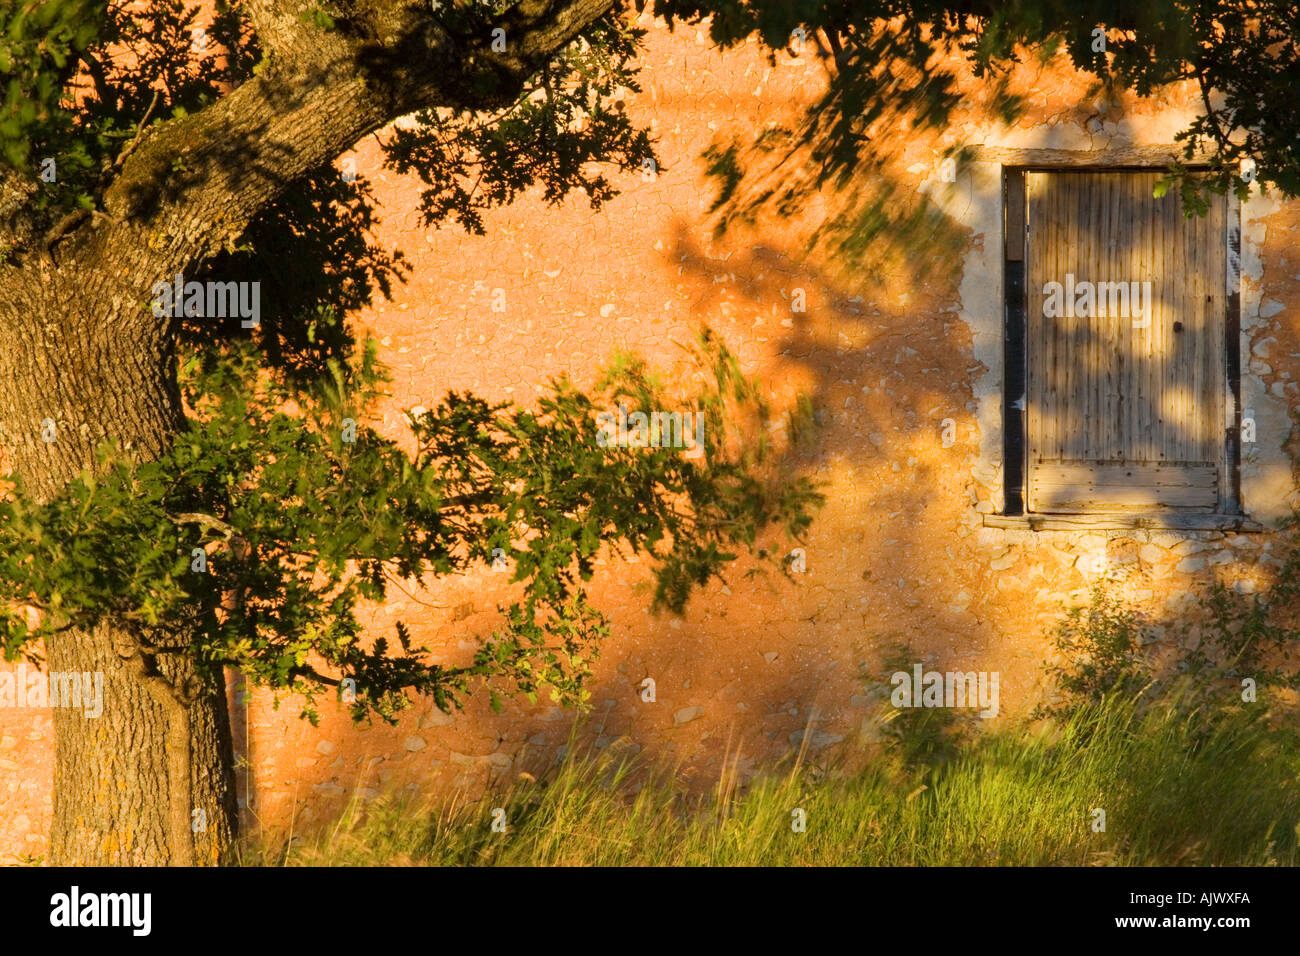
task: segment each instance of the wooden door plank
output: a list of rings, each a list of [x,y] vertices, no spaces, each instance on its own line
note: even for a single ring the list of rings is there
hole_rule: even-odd
[[[1169,205],[1174,198],[1166,193],[1163,199],[1151,198],[1153,219],[1157,226],[1156,260],[1158,275],[1156,279],[1157,298],[1161,309],[1152,316],[1152,334],[1156,339],[1157,363],[1152,387],[1158,391],[1154,399],[1160,423],[1160,460],[1177,460],[1178,454],[1170,427],[1169,409],[1166,405],[1164,383],[1169,375],[1173,358],[1174,298],[1173,287],[1174,239],[1169,222]]]
[[[1225,399],[1226,311],[1226,261],[1220,253],[1226,243],[1226,196],[1213,196],[1207,228],[1205,293],[1208,316],[1207,347],[1207,403],[1206,426],[1208,450],[1221,465],[1220,475],[1228,475],[1225,456],[1227,444],[1224,423],[1227,406]]]
[[[1064,315],[1052,321],[1052,334],[1059,363],[1056,373],[1058,388],[1054,396],[1056,403],[1053,416],[1058,454],[1078,454],[1078,416],[1087,414],[1087,405],[1080,400],[1078,391],[1083,380],[1078,374],[1077,343],[1072,334],[1073,319],[1069,318],[1071,309],[1067,302]],[[1053,273],[1047,278],[1062,283],[1075,268],[1078,246],[1078,226],[1075,216],[1071,178],[1056,176],[1054,180],[1054,213],[1058,226],[1058,239]]]
[[[1154,448],[1155,430],[1153,408],[1158,393],[1154,388],[1154,373],[1151,340],[1151,301],[1144,296],[1143,328],[1139,328],[1136,311],[1130,302],[1131,317],[1126,324],[1133,360],[1133,371],[1129,380],[1130,397],[1126,422],[1130,460],[1147,461],[1160,460]],[[1138,289],[1155,288],[1141,284],[1153,282],[1154,253],[1151,202],[1144,200],[1143,193],[1151,188],[1152,175],[1136,174],[1127,181],[1127,199],[1134,218],[1135,238],[1127,257],[1127,273]]]
[[[1205,315],[1202,286],[1204,273],[1203,246],[1204,217],[1196,216],[1189,220],[1185,218],[1184,249],[1185,270],[1183,282],[1187,304],[1184,335],[1192,333],[1190,341],[1189,386],[1183,390],[1188,399],[1186,432],[1189,440],[1188,458],[1199,458],[1205,449],[1201,427],[1201,413],[1204,405]]]
[[[1072,457],[1079,459],[1091,458],[1097,454],[1096,438],[1102,415],[1101,390],[1096,374],[1099,345],[1093,323],[1076,313],[1070,321],[1070,340],[1073,345],[1076,359],[1073,368],[1075,375],[1074,399],[1083,411],[1082,419],[1071,422],[1073,432],[1078,438]],[[1104,202],[1104,196],[1093,174],[1084,172],[1067,179],[1078,186],[1072,195],[1071,212],[1075,227],[1068,271],[1073,274],[1076,288],[1081,280],[1088,280],[1097,251],[1093,242],[1104,218],[1104,208],[1099,208],[1099,202]]]
[[[1105,383],[1105,420],[1099,435],[1099,445],[1104,451],[1103,460],[1125,458],[1127,450],[1124,446],[1125,432],[1123,425],[1124,388],[1129,365],[1123,351],[1123,339],[1120,332],[1121,320],[1106,313],[1101,317],[1102,309],[1095,309],[1097,330],[1103,349],[1100,357]],[[1098,174],[1097,178],[1104,191],[1107,220],[1105,231],[1099,232],[1096,242],[1104,251],[1104,255],[1098,258],[1094,283],[1110,279],[1118,271],[1120,250],[1132,239],[1130,225],[1124,212],[1120,189],[1122,174]]]
[[[1038,471],[1043,480],[1059,484],[1074,484],[1125,485],[1137,483],[1154,486],[1182,486],[1207,487],[1216,481],[1216,463],[1212,461],[1177,463],[1098,463],[1056,462],[1042,463]]]
[[[1062,464],[1039,467],[1032,478],[1040,511],[1094,511],[1166,508],[1214,510],[1218,499],[1218,467],[1212,463],[1182,466],[1156,465],[1139,466]]]
[[[1192,445],[1188,442],[1186,433],[1187,405],[1187,385],[1190,370],[1189,341],[1186,333],[1187,307],[1184,282],[1178,280],[1185,276],[1191,264],[1186,261],[1186,223],[1182,220],[1177,198],[1167,195],[1166,215],[1171,219],[1171,249],[1175,256],[1169,277],[1169,288],[1173,305],[1171,320],[1171,355],[1173,365],[1163,384],[1169,395],[1170,421],[1167,425],[1171,433],[1173,448],[1172,456],[1174,460],[1187,460],[1192,452]]]
[[[1043,406],[1041,396],[1043,387],[1042,376],[1048,365],[1042,342],[1042,304],[1041,281],[1043,240],[1041,218],[1042,195],[1041,190],[1043,174],[1029,170],[1025,175],[1027,235],[1026,250],[1026,403],[1025,414],[1027,453],[1027,470],[1032,470],[1033,463],[1041,458]],[[1033,506],[1030,490],[1026,482],[1026,509],[1031,510]]]
[[[1210,514],[1215,512],[1218,499],[1217,487],[1207,489],[1187,488],[1145,488],[1138,486],[1117,486],[1105,489],[1080,486],[1057,487],[1035,480],[1035,492],[1038,500],[1037,513],[1087,513],[1113,511],[1131,511],[1140,512],[1166,509]]]

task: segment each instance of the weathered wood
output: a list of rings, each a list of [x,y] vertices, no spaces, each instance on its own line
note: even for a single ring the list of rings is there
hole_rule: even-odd
[[[1045,369],[1050,367],[1050,356],[1045,355],[1041,321],[1029,321],[1029,315],[1042,314],[1042,297],[1041,285],[1036,287],[1033,279],[1044,271],[1040,263],[1045,251],[1053,248],[1053,243],[1041,236],[1046,225],[1040,215],[1028,216],[1026,231],[1026,332],[1027,354],[1026,385],[1026,427],[1029,461],[1034,461],[1042,456],[1041,414],[1028,415],[1028,395],[1044,391],[1042,379]],[[1041,206],[1042,177],[1026,174],[1026,199],[1027,209],[1039,210]]]
[[[1094,169],[1108,167],[1129,167],[1149,169],[1164,169],[1176,156],[1175,150],[1168,147],[1154,146],[1120,145],[1101,150],[1077,150],[1042,148],[1016,148],[976,145],[971,148],[971,156],[974,162],[984,162],[1016,167],[1086,167]],[[1209,165],[1213,157],[1209,152],[1199,152],[1184,163],[1192,167]]]
[[[1225,368],[1225,417],[1227,421],[1227,439],[1225,446],[1228,480],[1224,511],[1230,513],[1241,512],[1240,492],[1240,465],[1242,417],[1240,383],[1240,210],[1237,198],[1231,195],[1225,209],[1226,254],[1225,259],[1226,286],[1225,295],[1225,339],[1226,343]]]
[[[1026,506],[1030,512],[1105,511],[1141,509],[1220,510],[1231,495],[1226,487],[1229,465],[1223,425],[1229,399],[1225,377],[1227,207],[1222,197],[1212,197],[1209,216],[1184,219],[1177,195],[1153,196],[1160,174],[1152,171],[1029,171],[1025,173],[1028,234],[1026,252],[1028,373],[1026,389],[1029,445]],[[1183,471],[1183,478],[1169,480],[1170,469]]]
[[[1041,531],[1112,530],[1229,530],[1241,532],[1260,532],[1265,530],[1263,525],[1244,516],[1218,513],[1190,513],[1175,511],[1141,513],[1103,513],[1068,515],[1033,514],[1015,515],[984,514],[982,522],[984,526],[1008,529]]]
[[[1218,464],[1172,466],[1161,464],[1108,464],[1064,464],[1044,465],[1035,469],[1031,477],[1031,495],[1039,512],[1083,512],[1099,510],[1128,510],[1177,508],[1213,511],[1218,503]]]
[[[1005,256],[1006,261],[1015,262],[1023,261],[1025,244],[1025,179],[1023,171],[1014,170],[1007,172],[1005,189],[1004,234]]]

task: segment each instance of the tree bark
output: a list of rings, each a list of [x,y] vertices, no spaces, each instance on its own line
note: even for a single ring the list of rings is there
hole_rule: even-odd
[[[52,671],[104,673],[103,713],[89,718],[79,708],[54,708],[56,746],[53,821],[49,858],[52,865],[216,865],[223,862],[237,834],[233,756],[223,685],[217,680],[205,681],[192,703],[171,699],[171,686],[191,664],[183,655],[159,665],[160,677],[120,658],[117,648],[133,639],[108,625],[92,631],[71,631],[47,642],[48,666]]]
[[[92,718],[83,707],[54,706],[55,758],[53,823],[49,859],[54,865],[212,865],[223,857],[236,835],[233,758],[222,678],[202,678],[183,654],[144,656],[131,632],[107,622],[92,630],[70,630],[46,642],[46,672],[103,675],[102,713]],[[95,446],[106,437],[117,437],[138,458],[155,457],[168,446],[182,417],[167,333],[141,317],[142,309],[107,277],[92,270],[37,275],[33,271],[10,273],[0,290],[0,422],[10,463],[36,497],[46,499],[84,468],[93,466]]]

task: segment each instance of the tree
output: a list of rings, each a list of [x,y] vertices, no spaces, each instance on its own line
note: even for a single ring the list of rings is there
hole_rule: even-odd
[[[217,663],[234,662],[281,688],[353,677],[362,703],[388,713],[401,687],[453,695],[472,677],[502,672],[527,692],[544,682],[576,695],[583,663],[549,658],[552,640],[590,646],[601,624],[581,592],[593,546],[606,542],[656,549],[663,603],[674,607],[770,523],[801,531],[814,495],[800,482],[762,478],[759,461],[734,440],[710,446],[702,463],[590,453],[592,398],[561,382],[539,413],[510,412],[458,395],[415,423],[421,457],[406,463],[365,428],[342,444],[343,418],[356,420],[380,378],[365,349],[349,362],[339,312],[402,273],[402,262],[356,240],[368,214],[363,190],[340,196],[330,163],[363,136],[413,112],[419,121],[385,144],[392,165],[421,175],[426,218],[482,229],[481,212],[540,182],[552,202],[580,189],[596,206],[612,193],[600,163],[636,170],[654,151],[622,107],[640,39],[617,0],[243,0],[203,26],[185,0],[153,0],[140,11],[118,0],[18,0],[0,12],[0,437],[17,483],[4,512],[5,649],[10,658],[44,644],[50,670],[106,673],[115,706],[93,727],[69,709],[56,710],[56,797],[51,859],[62,864],[215,861],[233,836],[229,743]],[[799,29],[818,47],[831,77],[826,100],[802,133],[821,175],[844,177],[869,148],[870,123],[905,71],[933,123],[951,103],[951,78],[929,56],[950,49],[992,78],[1026,45],[1065,43],[1077,65],[1142,91],[1186,77],[1202,83],[1209,111],[1187,142],[1211,141],[1219,188],[1242,187],[1238,161],[1253,156],[1259,182],[1297,190],[1296,23],[1284,4],[1160,2],[1118,12],[1101,3],[940,4],[732,0],[663,0],[656,9],[675,23],[710,17],[712,38],[725,47],[755,33],[777,50]],[[456,572],[490,543],[513,552],[523,599],[472,674],[437,672],[413,650],[358,649],[350,601],[382,594],[386,573]],[[284,292],[253,331],[151,306],[171,277],[252,276],[277,247],[334,262]],[[706,339],[700,357],[714,376],[694,400],[716,437],[726,422],[760,422],[765,412],[725,351]],[[602,386],[604,396],[654,400],[658,387],[643,368],[627,362]],[[556,498],[520,499],[519,485],[553,490],[562,466],[587,478]],[[327,517],[365,507],[365,531],[340,534]],[[1097,23],[1124,33],[1099,57],[1087,42]],[[196,547],[213,555],[213,574],[185,571]],[[593,496],[616,486],[641,491],[616,507]],[[271,506],[261,490],[286,481],[296,494]],[[303,414],[289,417],[276,404],[292,394],[304,397]],[[190,815],[206,807],[207,833],[191,836]],[[329,486],[295,484],[286,462]],[[734,181],[744,173],[722,155],[714,165]],[[259,555],[294,559],[275,574]],[[318,570],[334,590],[303,587]],[[257,375],[253,355],[270,364],[270,382]],[[252,419],[268,430],[259,438],[239,424]],[[307,661],[314,653],[336,671],[331,676]],[[301,224],[318,226],[298,249]],[[228,400],[254,382],[253,399]]]

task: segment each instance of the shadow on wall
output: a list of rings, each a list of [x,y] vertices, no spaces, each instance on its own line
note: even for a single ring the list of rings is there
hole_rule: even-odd
[[[824,150],[813,174],[788,183],[780,209],[788,220],[801,219],[828,181],[853,172],[844,209],[818,241],[846,253],[847,268],[827,271],[797,249],[793,222],[770,223],[764,234],[784,238],[752,245],[733,236],[721,258],[695,245],[688,222],[679,219],[655,281],[674,286],[674,271],[693,288],[690,316],[707,322],[772,385],[778,405],[807,394],[821,426],[782,465],[821,477],[832,497],[806,545],[807,573],[789,581],[745,578],[745,565],[695,598],[684,620],[647,619],[644,583],[635,567],[607,565],[602,572],[615,632],[595,681],[587,737],[628,739],[629,745],[707,772],[733,744],[760,757],[778,756],[809,724],[843,723],[877,634],[906,639],[937,654],[972,653],[990,631],[979,587],[970,583],[972,503],[964,461],[974,451],[969,334],[956,316],[957,265],[970,233],[914,199],[913,187],[875,167],[864,177],[844,149],[862,133],[839,124],[825,129]],[[421,786],[431,774],[451,773],[455,787],[519,766],[529,749],[552,755],[567,737],[568,713],[513,704],[500,718],[475,699],[463,715],[449,718],[422,702],[401,727],[351,729],[328,717],[326,735],[346,734],[347,743],[265,721],[247,756],[271,795],[297,790],[339,799],[354,787]],[[411,628],[416,640],[454,653],[466,651],[462,635],[490,630],[490,576],[439,586],[438,602],[447,606]],[[873,111],[876,126],[889,126],[916,101],[894,85]],[[656,703],[642,702],[637,690],[646,676],[656,680]],[[961,438],[943,449],[942,424],[950,419]],[[848,87],[830,91],[843,100],[870,92]],[[921,100],[944,93],[921,85]],[[375,624],[391,624],[381,608]]]
[[[858,729],[862,670],[871,664],[880,641],[906,640],[935,660],[972,660],[998,632],[998,591],[971,535],[978,523],[967,468],[977,444],[971,407],[970,333],[956,315],[955,225],[927,232],[912,247],[895,231],[895,244],[912,251],[850,285],[792,251],[733,238],[715,255],[697,245],[686,222],[678,220],[661,271],[690,281],[692,315],[709,322],[772,387],[780,405],[803,393],[811,399],[820,426],[780,464],[826,481],[831,499],[805,547],[807,574],[749,580],[743,566],[696,597],[684,619],[648,618],[643,577],[634,566],[605,565],[604,605],[612,609],[614,631],[591,689],[593,706],[578,739],[597,746],[621,746],[679,766],[681,779],[711,785],[727,754],[740,751],[742,772],[801,744],[805,729],[815,750],[828,747]],[[278,739],[253,734],[254,789],[276,799],[258,812],[270,822],[311,804],[305,826],[357,790],[371,796],[386,788],[472,791],[487,781],[553,761],[569,737],[571,713],[514,702],[498,717],[476,698],[462,715],[444,716],[423,700],[398,728],[351,728],[338,715],[327,715],[320,735],[301,724]],[[438,602],[448,608],[412,628],[416,640],[456,653],[459,638],[491,628],[491,577],[486,574],[438,589]],[[944,449],[942,422],[950,417],[961,440]],[[640,699],[644,678],[656,681],[655,702]],[[270,732],[258,702],[251,722]]]
[[[884,167],[874,167],[838,199],[840,211],[810,233],[798,203],[784,207],[787,214],[717,238],[716,250],[697,241],[703,223],[677,218],[653,282],[688,286],[691,317],[708,322],[771,387],[778,406],[807,395],[819,425],[780,464],[823,480],[829,499],[805,546],[807,572],[788,580],[745,577],[746,564],[696,596],[683,619],[649,618],[645,577],[635,565],[607,563],[600,570],[613,630],[591,689],[593,706],[578,735],[579,744],[619,748],[677,766],[683,783],[714,784],[727,756],[739,754],[741,776],[807,741],[818,760],[840,742],[875,734],[865,717],[862,671],[874,671],[883,646],[909,642],[928,667],[1001,671],[1003,715],[1035,704],[1043,660],[1041,637],[1058,615],[1058,599],[1082,593],[1097,574],[1080,556],[1101,552],[1110,568],[1125,570],[1137,601],[1176,585],[1175,568],[1186,563],[1227,571],[1215,548],[1088,536],[989,534],[981,527],[970,468],[979,446],[971,383],[984,368],[973,360],[969,327],[957,317],[961,254],[982,238],[918,200],[915,185]],[[486,783],[553,764],[568,742],[574,714],[512,701],[498,716],[479,695],[453,717],[420,700],[398,727],[352,727],[343,714],[325,714],[321,730],[271,716],[265,696],[257,695],[245,736],[256,814],[266,823],[308,826],[329,816],[355,791],[371,797],[386,789],[471,793]],[[411,624],[415,640],[451,655],[467,651],[466,636],[491,630],[494,581],[488,573],[440,585],[435,606]],[[389,628],[394,608],[379,608],[372,627]],[[655,680],[655,702],[640,698],[644,678]]]

